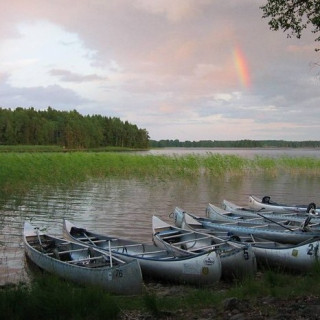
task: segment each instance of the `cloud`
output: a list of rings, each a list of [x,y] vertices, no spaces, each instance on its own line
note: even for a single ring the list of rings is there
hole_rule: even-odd
[[[28,107],[32,106],[36,108],[45,108],[51,106],[58,108],[66,109],[70,108],[73,109],[82,104],[90,102],[90,100],[81,97],[77,94],[71,90],[63,88],[57,85],[54,85],[46,87],[42,87],[20,88],[13,87],[3,82],[0,86],[0,94],[1,106],[9,108],[20,107]]]
[[[48,73],[53,76],[57,76],[61,81],[72,82],[84,82],[99,81],[103,81],[107,79],[106,77],[102,77],[95,74],[85,75],[83,75],[76,73],[71,72],[67,70],[57,69],[53,69]]]
[[[98,113],[111,116],[116,115],[147,129],[153,139],[170,138],[195,139],[275,137],[281,138],[314,136],[320,109],[318,68],[310,68],[310,63],[320,61],[313,49],[313,35],[307,35],[300,39],[288,39],[280,32],[271,32],[259,8],[263,1],[254,2],[250,0],[235,1],[187,0],[161,0],[157,1],[141,0],[77,0],[66,1],[32,0],[13,0],[0,2],[0,82],[1,104],[13,105],[63,108],[69,106],[85,113]],[[241,49],[251,81],[251,86],[246,88],[242,84],[234,62],[234,51],[237,46]],[[315,126],[310,134],[307,125]]]
[[[144,0],[136,0],[135,6],[140,9],[144,10],[149,13],[162,15],[166,17],[169,21],[173,22],[177,22],[181,20],[190,19],[194,19],[194,17],[202,13],[206,6],[210,4],[210,0],[177,0],[173,1],[169,0],[154,1]]]

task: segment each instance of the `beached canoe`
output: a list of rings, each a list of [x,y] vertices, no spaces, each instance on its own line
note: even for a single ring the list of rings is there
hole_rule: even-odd
[[[23,235],[25,251],[28,258],[39,267],[48,272],[80,284],[85,285],[99,286],[111,293],[123,295],[132,295],[141,294],[143,289],[143,283],[141,269],[139,263],[135,260],[128,263],[121,260],[111,255],[86,246],[45,234],[36,229],[29,223],[25,221]]]
[[[99,234],[74,225],[65,219],[64,224],[64,235],[70,239],[81,242],[103,250],[111,250],[113,256],[125,261],[139,261],[142,271],[144,277],[167,281],[173,283],[177,283],[197,285],[207,285],[218,282],[221,277],[221,265],[220,258],[215,251],[209,253],[203,252],[193,254],[189,253],[185,253],[182,255],[178,255],[170,250],[160,248],[152,244],[148,244],[111,236]]]
[[[213,250],[220,256],[222,271],[222,278],[228,280],[237,278],[238,279],[248,276],[252,276],[256,273],[257,269],[255,256],[250,245],[244,243],[241,245],[234,245],[217,237],[203,233],[198,232],[191,229],[185,230],[185,229],[170,225],[155,216],[153,218],[153,239],[157,246],[171,250],[178,254],[202,252],[209,252]],[[179,212],[179,208],[176,208],[174,212],[175,220],[180,220],[180,217],[176,217]]]
[[[226,233],[223,235],[212,230],[206,229],[203,230],[213,235],[227,239],[235,245],[241,246],[244,243],[250,243],[253,251],[257,260],[258,265],[262,267],[273,268],[301,272],[311,271],[319,262],[319,258],[320,254],[319,249],[320,241],[312,239],[295,245],[293,244],[283,244],[278,242],[270,241],[251,236],[234,236]],[[178,223],[182,223],[183,228],[195,230],[202,230],[203,226],[196,220],[186,212],[178,212],[179,216],[177,219]]]
[[[316,230],[320,230],[320,220],[317,215],[306,214],[297,216],[296,214],[285,214],[265,212],[252,211],[241,209],[235,209],[236,206],[231,203],[227,201],[224,201],[225,206],[231,207],[231,210],[229,211],[211,204],[209,204],[206,210],[207,217],[213,220],[229,222],[239,221],[246,222],[253,224],[266,224],[277,225],[281,226],[285,228],[287,227],[300,228],[306,230],[306,229],[315,231]]]
[[[287,243],[296,244],[308,240],[312,238],[320,238],[320,230],[314,229],[316,230],[309,229],[307,221],[306,220],[306,224],[298,227],[293,226],[279,225],[275,223],[254,223],[242,221],[233,221],[229,222],[216,220],[208,218],[195,217],[197,221],[201,223],[204,227],[208,229],[212,229],[216,231],[226,231],[234,235],[245,235],[243,236],[253,235],[257,237],[283,243]],[[210,217],[210,212],[212,209],[209,204],[206,210],[207,217]]]
[[[319,263],[320,251],[319,252],[320,241],[311,239],[294,245],[286,244],[282,244],[278,242],[269,241],[259,241],[252,244],[253,249],[257,258],[258,263],[266,267],[303,272],[310,271],[317,266],[319,267]]]
[[[249,207],[244,207],[236,204],[230,201],[223,200],[222,204],[222,208],[226,211],[244,217],[251,217],[253,218],[258,216],[261,217],[265,217],[271,219],[275,219],[276,221],[281,220],[288,220],[303,223],[309,215],[312,219],[312,223],[320,223],[320,215],[315,212],[314,213],[311,209],[309,213],[301,212],[286,212],[280,213],[272,211],[259,210],[255,210]]]
[[[294,205],[282,204],[275,202],[271,200],[270,196],[264,196],[262,199],[252,195],[250,195],[249,198],[249,204],[248,202],[249,207],[255,210],[263,210],[272,211],[280,213],[299,212],[305,213],[309,213],[311,211],[315,211],[316,213],[320,213],[320,209],[316,209],[316,205],[313,201],[307,205]]]

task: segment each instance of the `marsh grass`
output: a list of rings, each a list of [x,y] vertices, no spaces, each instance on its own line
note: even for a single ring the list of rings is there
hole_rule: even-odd
[[[253,159],[248,159],[233,155],[208,154],[204,156],[200,155],[170,156],[141,155],[124,153],[108,152],[41,152],[37,153],[29,152],[11,152],[7,153],[0,153],[0,196],[4,198],[12,194],[25,194],[34,184],[53,185],[71,185],[92,178],[104,178],[108,177],[119,178],[142,178],[173,179],[177,178],[192,179],[200,175],[214,176],[233,175],[238,175],[266,172],[275,175],[285,171],[297,174],[303,174],[320,175],[320,159],[308,158],[295,158],[285,157],[277,158],[257,157]]]

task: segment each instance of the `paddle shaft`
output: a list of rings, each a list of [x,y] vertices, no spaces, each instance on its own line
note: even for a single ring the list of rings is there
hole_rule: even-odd
[[[271,222],[276,224],[282,227],[291,231],[291,232],[295,231],[291,229],[292,228],[287,227],[282,224],[277,222],[272,219],[266,217],[258,212],[257,213],[257,214],[267,220],[271,221]]]

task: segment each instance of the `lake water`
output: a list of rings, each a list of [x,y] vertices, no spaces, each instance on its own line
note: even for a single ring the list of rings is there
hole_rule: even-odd
[[[273,200],[293,204],[314,202],[320,206],[319,188],[320,184],[320,176],[289,174],[269,175],[258,173],[239,176],[228,175],[218,178],[211,176],[203,176],[193,180],[177,179],[168,181],[160,179],[116,179],[90,180],[80,184],[76,187],[68,189],[35,187],[22,199],[13,198],[4,203],[0,215],[1,222],[0,239],[0,284],[11,282],[17,282],[28,278],[28,268],[25,261],[22,238],[22,224],[26,220],[50,233],[60,236],[62,232],[62,218],[68,219],[73,222],[99,232],[146,242],[151,242],[151,221],[152,215],[157,215],[167,222],[173,222],[169,216],[176,205],[197,215],[204,216],[205,209],[209,202],[219,206],[224,198],[240,205],[247,205],[248,195],[253,194],[259,196],[270,195]],[[319,157],[320,153],[316,150],[295,150],[269,150],[267,154],[263,153],[258,155],[278,156],[288,152],[292,156],[306,156]],[[257,150],[248,150],[247,155],[243,149],[223,149],[221,153],[236,154],[250,157],[256,154]],[[192,150],[151,150],[151,154],[181,154]],[[205,154],[208,150],[202,149],[197,151]]]
[[[313,157],[320,158],[320,149],[310,148],[299,148],[301,149],[293,148],[160,148],[158,149],[152,149],[148,151],[144,151],[139,153],[158,155],[174,155],[176,156],[190,154],[197,154],[204,155],[212,153],[212,154],[235,155],[248,158],[254,158],[255,156],[278,157],[284,156],[295,157]]]

